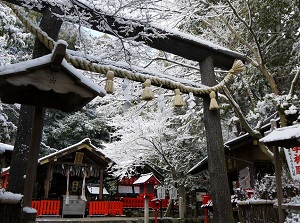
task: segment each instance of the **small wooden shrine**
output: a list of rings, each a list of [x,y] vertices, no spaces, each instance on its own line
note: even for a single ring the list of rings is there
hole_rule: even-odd
[[[104,155],[98,148],[91,144],[90,139],[86,138],[78,143],[39,159],[38,161],[37,180],[38,185],[36,197],[45,199],[50,198],[61,198],[62,195],[76,195],[81,198],[90,200],[92,198],[86,196],[85,186],[89,183],[97,183],[99,188],[97,199],[103,199],[103,190],[104,192],[103,180],[110,174],[111,168],[114,164],[112,160]]]
[[[155,185],[159,185],[161,184],[159,180],[155,177],[153,173],[147,173],[149,174],[144,174],[139,177],[133,184],[134,185],[139,185],[140,187],[140,191],[139,196],[148,197],[153,198],[151,197],[155,197],[155,191],[154,189]]]
[[[122,177],[118,182],[118,185],[117,196],[122,197],[138,197],[140,193],[140,189],[139,185],[134,185],[134,183],[141,175],[146,174],[153,173],[153,174],[161,183],[164,179],[164,177],[161,169],[160,171],[158,167],[151,163],[146,161],[141,161],[143,162],[135,163],[128,169],[131,169],[127,171],[127,175]]]

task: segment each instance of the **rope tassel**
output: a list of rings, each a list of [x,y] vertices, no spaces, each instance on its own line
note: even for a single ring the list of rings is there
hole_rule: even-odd
[[[153,99],[154,97],[154,95],[150,86],[151,86],[151,81],[152,80],[148,79],[144,82],[144,87],[145,87],[142,94],[142,100],[144,100],[148,101]]]
[[[107,74],[107,78],[105,88],[105,90],[108,94],[112,94],[114,91],[114,82],[113,84],[114,72],[112,71],[108,71]]]
[[[175,107],[180,107],[185,105],[185,103],[180,93],[180,89],[175,89],[174,92],[175,90],[175,94],[174,103],[173,103]]]
[[[216,97],[216,93],[213,91],[211,91],[209,95],[211,99],[209,109],[212,110],[216,110],[220,108],[217,102]]]
[[[242,61],[240,60],[235,60],[232,67],[229,71],[229,73],[236,74],[241,73],[244,69],[245,67]]]

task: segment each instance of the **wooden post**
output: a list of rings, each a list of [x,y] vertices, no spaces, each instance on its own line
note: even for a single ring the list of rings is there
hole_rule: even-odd
[[[47,199],[49,195],[50,183],[51,174],[52,164],[48,163],[47,166],[47,172],[45,181],[44,186],[44,198]]]
[[[276,181],[277,193],[278,207],[278,211],[279,223],[283,223],[285,219],[283,209],[282,210],[283,194],[282,188],[281,169],[280,158],[278,148],[279,147],[273,146],[274,157],[275,173]],[[270,121],[271,125],[271,131],[273,131],[276,127],[276,120],[273,119]]]
[[[100,177],[99,181],[100,179],[99,186],[99,200],[102,200],[103,198],[103,170],[101,167],[100,172]]]
[[[38,156],[40,145],[40,140],[41,134],[43,127],[43,109],[42,107],[38,107],[36,106],[34,110],[34,115],[33,126],[30,145],[27,163],[27,168],[25,181],[23,203],[23,207],[31,207],[32,198],[34,186],[36,179],[37,166]]]
[[[231,199],[229,186],[226,165],[225,160],[224,145],[220,120],[220,114],[219,110],[209,110],[210,100],[209,94],[208,96],[203,98],[204,114],[204,121],[206,136],[207,146],[208,162],[209,178],[210,176],[211,193],[213,204],[213,223],[231,223],[235,222],[233,216],[233,212],[231,204]],[[212,86],[216,84],[216,80],[214,70],[214,66],[212,58],[209,57],[204,60],[200,62],[200,67],[201,77],[202,83],[208,86]]]

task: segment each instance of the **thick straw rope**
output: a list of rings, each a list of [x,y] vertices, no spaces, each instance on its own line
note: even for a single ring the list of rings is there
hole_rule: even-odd
[[[158,86],[162,86],[166,88],[171,90],[178,89],[183,93],[189,93],[191,92],[195,95],[209,94],[210,92],[215,91],[215,92],[223,88],[223,87],[230,79],[233,75],[242,72],[244,68],[244,65],[242,61],[238,60],[234,62],[233,66],[225,77],[220,83],[216,85],[211,87],[201,88],[190,87],[174,81],[162,78],[152,76],[148,76],[136,74],[122,69],[114,68],[108,66],[92,63],[86,59],[82,58],[74,57],[67,52],[66,51],[65,59],[75,67],[78,68],[89,71],[105,74],[109,71],[113,71],[116,77],[123,78],[127,77],[130,81],[131,80],[143,83],[148,79],[150,79],[152,84]],[[23,15],[13,4],[5,3],[10,7],[26,28],[40,40],[49,50],[53,49],[55,45],[55,41]]]

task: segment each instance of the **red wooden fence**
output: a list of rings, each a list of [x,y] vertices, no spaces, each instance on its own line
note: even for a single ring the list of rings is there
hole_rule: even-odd
[[[128,198],[124,197],[122,201],[123,201],[123,207],[126,208],[144,208],[144,198],[140,197],[134,198]],[[160,202],[162,202],[162,208],[167,208],[169,199],[164,199]],[[150,208],[154,208],[155,206],[155,202],[150,202],[149,205]],[[153,197],[154,198],[149,198],[150,201],[155,198]]]
[[[39,216],[40,214],[40,208],[41,202],[39,201],[32,201],[32,208],[36,209],[37,211],[36,216]]]
[[[90,216],[97,215],[118,215],[122,216],[123,214],[123,202],[119,201],[90,201],[89,204],[89,214]]]
[[[123,214],[123,208],[144,208],[144,198],[140,197],[135,198],[125,198],[121,201],[91,201],[87,203],[88,212],[89,216],[98,215],[105,215],[117,216],[115,215],[122,216]],[[32,207],[37,210],[37,216],[48,215],[59,216],[60,212],[60,200],[41,200],[39,201],[32,201]],[[168,204],[168,199],[164,199],[162,202],[162,208],[166,208]],[[155,202],[150,202],[149,205],[150,209],[155,207]]]
[[[144,198],[140,197],[134,198],[128,198],[124,197],[122,201],[123,201],[123,207],[126,208],[143,208],[144,206]]]
[[[37,216],[46,215],[48,215],[59,216],[60,208],[60,201],[58,200],[43,200],[39,201],[32,201],[32,207],[36,209],[37,211]]]

